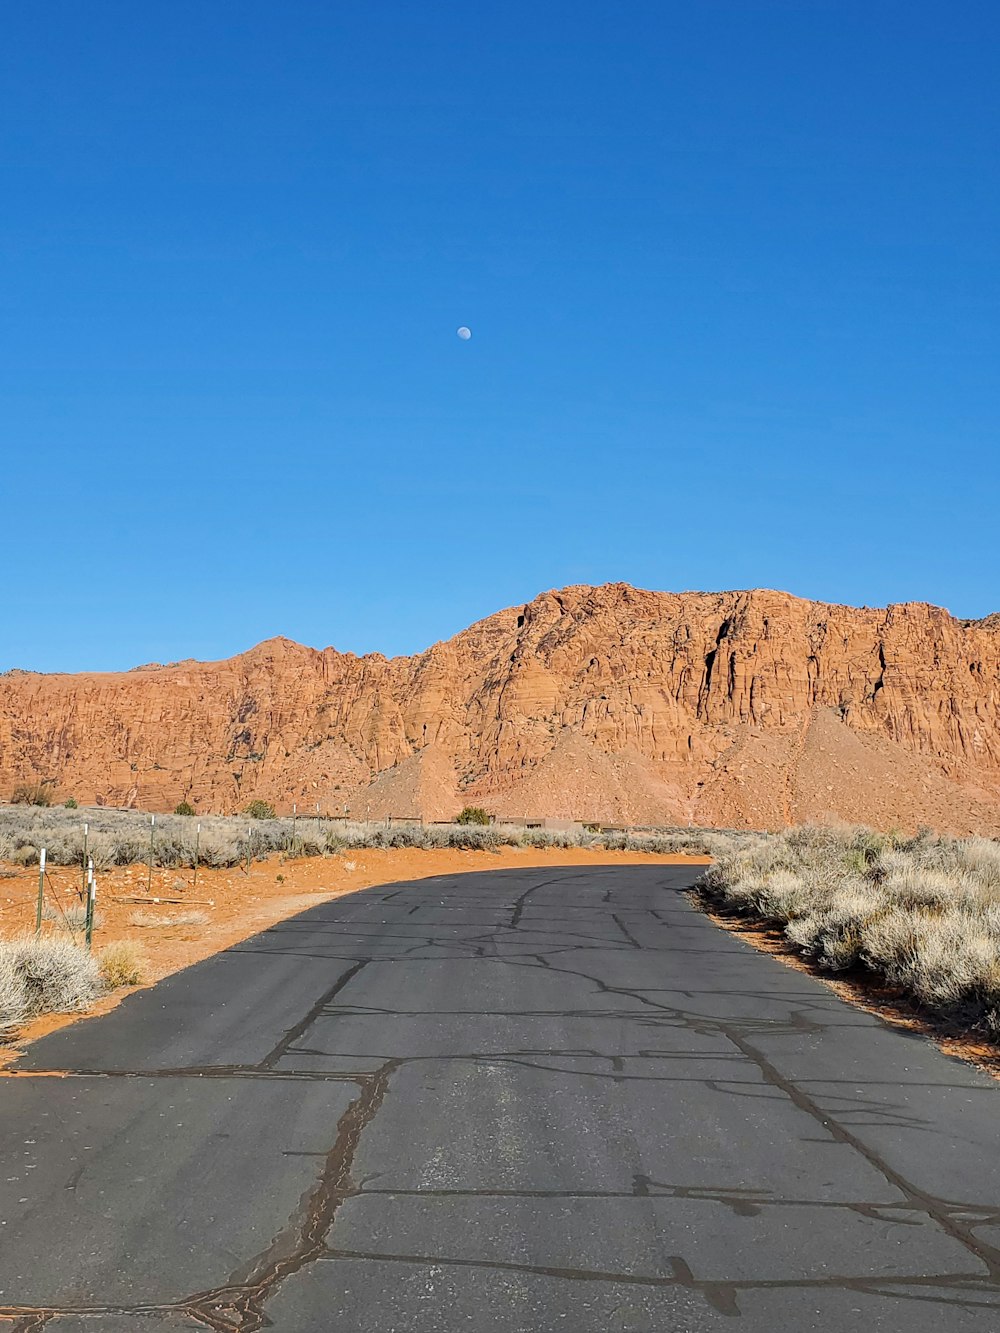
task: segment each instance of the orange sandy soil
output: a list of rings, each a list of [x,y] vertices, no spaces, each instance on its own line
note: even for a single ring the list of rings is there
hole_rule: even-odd
[[[94,933],[95,951],[110,941],[135,940],[147,958],[146,985],[224,949],[306,908],[368,887],[441,875],[504,869],[571,865],[710,864],[708,857],[571,849],[502,848],[497,853],[453,850],[389,849],[356,850],[324,858],[290,859],[278,856],[253,864],[247,875],[238,869],[199,869],[195,886],[192,870],[154,870],[150,889],[148,868],[140,865],[105,871],[98,876],[97,909],[100,923]],[[38,868],[0,867],[0,937],[34,929],[38,886]],[[4,1048],[0,1064],[13,1058],[25,1043],[85,1016],[106,1012],[139,986],[117,990],[83,1014],[45,1014],[19,1030],[15,1045]],[[73,867],[51,867],[46,892],[47,904],[61,903],[65,911],[80,904],[80,874]],[[167,919],[192,911],[202,912],[209,918],[206,924],[135,926],[130,919],[139,912]],[[44,923],[44,931],[65,931],[60,919]],[[163,902],[132,901],[151,897],[180,901]]]

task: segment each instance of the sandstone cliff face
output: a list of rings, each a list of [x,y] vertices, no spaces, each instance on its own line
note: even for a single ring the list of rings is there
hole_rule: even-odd
[[[875,822],[1000,832],[1000,623],[960,621],[924,603],[861,610],[805,601],[771,591],[675,594],[646,592],[622,584],[545,593],[523,607],[504,610],[416,657],[391,659],[312,650],[279,638],[223,663],[186,663],[119,674],[62,676],[14,672],[0,678],[0,796],[25,779],[51,778],[78,799],[162,809],[188,798],[202,811],[237,809],[258,795],[286,810],[293,800],[331,812],[443,816],[471,800],[507,814],[562,815],[609,821],[771,825],[832,815]]]

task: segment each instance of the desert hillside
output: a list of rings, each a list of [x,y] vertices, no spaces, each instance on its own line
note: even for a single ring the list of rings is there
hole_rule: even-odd
[[[577,817],[607,822],[774,826],[831,815],[882,825],[1000,833],[1000,624],[997,617],[966,623],[924,603],[860,609],[806,601],[773,591],[669,594],[616,585],[568,588],[498,613],[414,657],[355,656],[274,639],[227,661],[150,667],[118,674],[47,675],[15,671],[0,677],[0,799],[25,780],[51,779],[65,797],[166,810],[185,798],[202,811],[232,811],[261,796],[286,811],[294,801],[329,812],[445,818],[468,802],[508,815]]]

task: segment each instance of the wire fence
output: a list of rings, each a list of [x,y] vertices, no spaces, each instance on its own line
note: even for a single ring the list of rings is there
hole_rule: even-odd
[[[70,883],[68,871],[56,880],[43,847],[39,859],[37,892],[35,896],[35,935],[40,937],[46,924],[69,935],[72,940],[91,946],[95,917],[97,883],[92,860],[81,868],[81,879],[79,883]]]

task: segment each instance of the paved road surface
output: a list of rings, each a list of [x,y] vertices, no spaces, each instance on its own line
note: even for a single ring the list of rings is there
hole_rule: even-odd
[[[0,1079],[0,1313],[17,1328],[79,1333],[267,1328],[338,1333],[607,1333],[776,1333],[992,1333],[1000,1323],[1000,1086],[916,1039],[842,1004],[823,987],[716,929],[685,901],[689,869],[645,868],[516,870],[380,887],[316,908],[93,1019],[37,1042],[18,1066],[27,1076]]]

